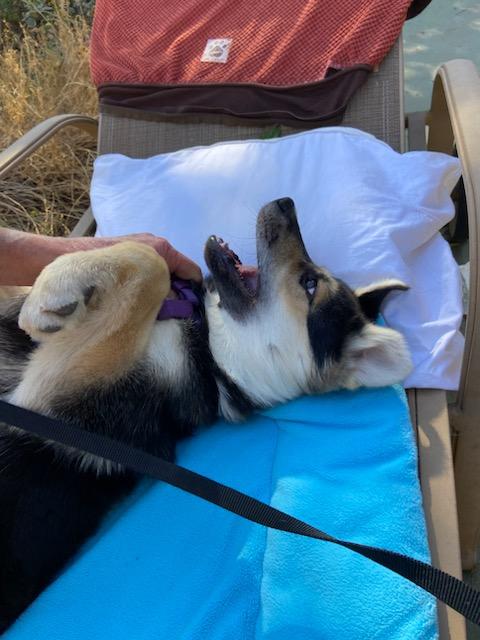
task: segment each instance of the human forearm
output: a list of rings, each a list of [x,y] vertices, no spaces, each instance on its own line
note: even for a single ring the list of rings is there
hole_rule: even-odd
[[[61,253],[58,243],[59,239],[42,236],[5,228],[0,228],[0,285],[31,285],[45,265],[56,258]]]
[[[185,256],[174,249],[167,240],[147,233],[111,238],[73,237],[75,238],[51,237],[32,234],[0,227],[0,286],[10,285],[21,286],[31,285],[44,267],[62,254],[108,246],[126,240],[131,240],[144,243],[156,249],[159,254],[164,257],[171,271],[179,277],[201,281],[201,272],[198,266]]]

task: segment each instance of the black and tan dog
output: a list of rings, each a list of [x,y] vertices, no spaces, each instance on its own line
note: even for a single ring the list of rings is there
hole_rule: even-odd
[[[292,200],[285,198],[264,206],[257,219],[258,274],[254,277],[223,242],[211,236],[204,251],[211,275],[204,283],[202,323],[186,320],[156,321],[157,314],[171,287],[166,263],[151,248],[133,242],[59,257],[41,273],[27,298],[4,304],[0,310],[0,394],[13,403],[69,421],[172,460],[177,439],[190,435],[197,425],[211,423],[220,415],[235,422],[244,419],[250,412],[300,396],[340,388],[387,385],[401,380],[409,372],[410,360],[403,340],[397,332],[374,324],[381,302],[392,289],[405,289],[401,282],[387,281],[356,292],[310,261],[301,237]],[[104,460],[3,426],[0,430],[0,630],[6,629],[52,579],[97,527],[105,513],[134,487],[136,477]]]

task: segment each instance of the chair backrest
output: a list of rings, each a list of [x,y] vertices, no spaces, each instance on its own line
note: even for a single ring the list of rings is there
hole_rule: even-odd
[[[193,146],[206,145],[225,140],[236,140],[263,137],[273,126],[259,125],[251,122],[235,123],[220,119],[216,122],[195,116],[169,120],[151,113],[139,112],[127,117],[112,113],[107,108],[101,108],[99,142],[99,153],[121,153],[138,159]],[[403,66],[401,39],[399,39],[378,69],[372,73],[369,79],[358,91],[350,102],[342,124],[366,131],[385,141],[396,150],[404,151]],[[299,130],[282,125],[280,128],[283,136]]]

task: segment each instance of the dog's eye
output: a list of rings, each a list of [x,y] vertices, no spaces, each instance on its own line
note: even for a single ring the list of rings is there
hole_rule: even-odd
[[[317,280],[313,278],[309,278],[302,281],[304,282],[301,283],[305,290],[308,298],[310,302],[312,300],[315,294],[317,285]]]

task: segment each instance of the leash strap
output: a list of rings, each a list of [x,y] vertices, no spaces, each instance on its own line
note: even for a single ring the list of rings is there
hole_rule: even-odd
[[[57,442],[115,462],[137,473],[160,480],[201,498],[253,522],[275,529],[335,544],[351,550],[399,574],[427,591],[474,623],[480,626],[480,592],[454,577],[428,564],[396,552],[346,541],[333,537],[306,523],[236,490],[189,470],[109,438],[11,404],[0,400],[0,419],[6,423],[32,433],[42,438]]]

